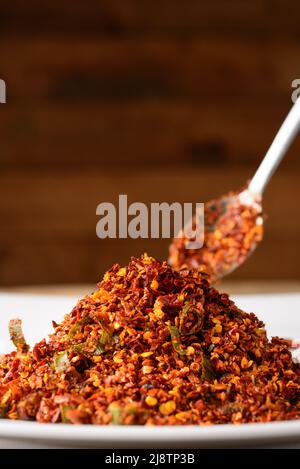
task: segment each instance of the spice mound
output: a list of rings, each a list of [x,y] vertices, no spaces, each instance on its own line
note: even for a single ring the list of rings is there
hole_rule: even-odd
[[[262,210],[261,206],[257,203],[253,204],[246,202],[238,196],[238,193],[232,192],[221,198],[213,200],[205,204],[204,215],[204,244],[202,248],[198,249],[191,249],[186,246],[192,241],[181,232],[178,237],[174,239],[170,246],[169,253],[169,262],[173,267],[178,269],[185,266],[189,268],[196,268],[201,271],[204,270],[210,274],[212,280],[217,280],[228,274],[245,262],[247,258],[254,250],[263,237]]]
[[[198,425],[272,421],[277,420],[300,419],[300,365],[293,362],[289,348],[291,344],[288,340],[274,338],[269,342],[263,323],[252,313],[248,314],[238,309],[226,294],[220,293],[210,285],[205,275],[195,270],[175,270],[165,262],[161,263],[145,254],[139,259],[133,258],[127,267],[114,266],[105,274],[96,291],[82,299],[60,324],[53,322],[54,333],[29,350],[22,332],[19,319],[10,322],[10,333],[17,350],[0,358],[0,413],[3,418],[82,424]]]

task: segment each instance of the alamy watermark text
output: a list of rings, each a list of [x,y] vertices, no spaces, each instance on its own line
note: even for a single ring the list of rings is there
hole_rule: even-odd
[[[292,93],[292,100],[294,104],[300,96],[300,79],[294,79],[291,85],[294,90]]]
[[[0,104],[5,104],[6,102],[6,84],[4,80],[0,79]]]
[[[120,194],[118,201],[118,207],[109,202],[103,202],[98,205],[96,209],[96,214],[100,217],[96,226],[96,234],[100,239],[109,238],[152,238],[152,239],[177,237],[179,234],[190,240],[186,245],[186,249],[198,249],[202,247],[204,242],[204,203],[184,203],[174,202],[170,204],[166,202],[154,203],[150,203],[150,210],[147,205],[141,202],[135,202],[128,205],[128,199],[126,194]]]

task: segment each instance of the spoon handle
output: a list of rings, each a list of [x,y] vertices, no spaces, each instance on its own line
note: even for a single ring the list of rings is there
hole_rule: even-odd
[[[257,170],[249,185],[249,191],[255,195],[261,196],[268,182],[281,161],[300,128],[300,97],[293,106],[290,111],[279,130],[272,143],[263,160]]]

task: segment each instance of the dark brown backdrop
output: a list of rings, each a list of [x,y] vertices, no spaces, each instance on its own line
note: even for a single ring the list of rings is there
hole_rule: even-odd
[[[130,201],[204,201],[229,189],[241,186],[253,173],[291,104],[291,81],[300,77],[300,3],[295,0],[228,1],[172,0],[94,0],[86,2],[0,0],[0,77],[7,82],[7,104],[0,106],[0,218],[0,285],[69,282],[94,282],[114,261],[127,262],[129,256],[146,250],[161,258],[166,257],[168,242],[161,240],[114,240],[100,241],[95,237],[96,205],[102,201],[115,201],[118,193],[128,193]],[[265,205],[268,215],[265,241],[250,261],[233,276],[237,278],[300,278],[299,163],[300,137],[266,191]]]

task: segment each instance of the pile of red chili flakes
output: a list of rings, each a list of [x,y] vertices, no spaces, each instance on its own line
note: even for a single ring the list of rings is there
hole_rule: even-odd
[[[293,363],[290,351],[290,342],[279,338],[267,339],[264,324],[253,314],[248,314],[238,309],[226,294],[222,294],[210,285],[205,275],[193,270],[176,271],[165,262],[161,263],[145,254],[139,259],[133,258],[127,267],[123,268],[116,264],[105,275],[96,292],[83,298],[60,324],[53,323],[54,332],[47,341],[43,340],[29,352],[18,320],[10,322],[10,332],[18,351],[2,357],[0,363],[0,410],[2,417],[49,422],[96,424],[198,425],[300,419],[300,365]]]

